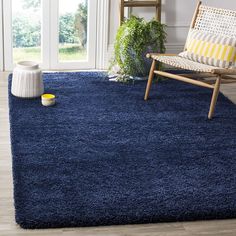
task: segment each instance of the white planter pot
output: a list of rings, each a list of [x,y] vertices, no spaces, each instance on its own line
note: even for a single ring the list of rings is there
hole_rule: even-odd
[[[41,96],[44,92],[44,87],[43,83],[42,74],[38,64],[36,62],[28,61],[24,61],[17,63],[17,65],[13,72],[13,77],[12,82],[11,93],[15,96],[23,98],[33,98]]]

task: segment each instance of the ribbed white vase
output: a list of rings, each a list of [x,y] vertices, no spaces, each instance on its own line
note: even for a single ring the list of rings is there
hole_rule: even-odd
[[[13,77],[12,82],[11,93],[15,96],[23,98],[33,98],[41,96],[44,92],[44,87],[43,83],[42,74],[38,64],[36,62],[28,61],[24,61],[17,63],[17,65],[13,72]]]

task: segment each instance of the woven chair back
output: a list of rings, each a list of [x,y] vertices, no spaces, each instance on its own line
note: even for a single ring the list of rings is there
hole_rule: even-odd
[[[230,37],[235,37],[236,39],[236,11],[222,9],[200,5],[196,20],[193,28],[199,30],[214,34],[227,36]]]

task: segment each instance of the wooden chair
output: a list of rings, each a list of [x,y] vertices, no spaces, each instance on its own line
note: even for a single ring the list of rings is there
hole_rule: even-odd
[[[208,118],[211,119],[213,117],[218,96],[220,89],[221,83],[225,80],[229,82],[235,82],[235,78],[231,76],[236,74],[236,69],[224,69],[203,64],[198,63],[172,54],[156,54],[152,53],[147,55],[147,57],[153,59],[152,65],[150,71],[149,78],[147,84],[144,100],[148,99],[149,94],[153,79],[155,74],[169,78],[181,81],[195,85],[208,88],[213,90],[213,91]],[[227,10],[221,9],[205,6],[200,2],[199,2],[195,11],[190,28],[207,32],[215,34],[219,34],[225,36],[236,38],[236,11]],[[194,71],[194,75],[186,74],[182,75],[178,75],[162,71],[156,70],[156,66],[157,62],[160,62],[172,66],[186,70]],[[209,81],[205,78],[209,78],[211,77],[215,79],[213,81]],[[193,79],[194,76],[202,79]]]

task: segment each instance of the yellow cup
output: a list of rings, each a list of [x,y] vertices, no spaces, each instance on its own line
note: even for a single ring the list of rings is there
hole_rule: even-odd
[[[55,100],[55,95],[51,94],[43,94],[41,97],[41,101],[43,106],[51,106],[55,105],[56,99]]]

